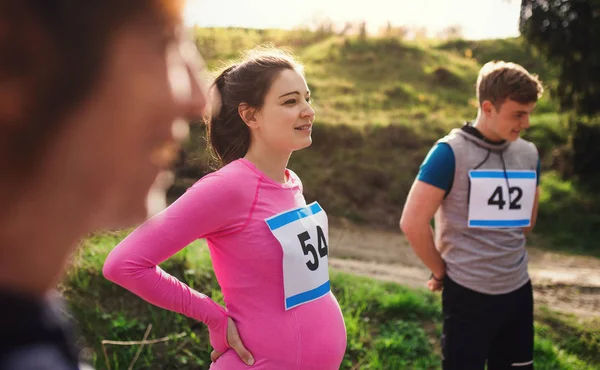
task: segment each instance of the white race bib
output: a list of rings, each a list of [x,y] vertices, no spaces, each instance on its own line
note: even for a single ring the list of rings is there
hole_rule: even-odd
[[[468,226],[474,228],[480,227],[489,228],[509,228],[530,226],[532,212],[537,184],[537,176],[536,171],[524,170],[513,170],[509,171],[497,170],[471,170],[469,172],[470,184],[469,211]]]
[[[309,205],[286,211],[265,220],[272,233],[280,243],[283,251],[284,305],[286,310],[317,299],[329,293],[330,287],[328,268],[328,221],[326,213],[316,201]]]

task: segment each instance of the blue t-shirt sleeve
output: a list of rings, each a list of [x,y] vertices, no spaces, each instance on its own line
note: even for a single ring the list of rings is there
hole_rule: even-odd
[[[455,158],[452,148],[446,143],[438,143],[428,153],[420,167],[417,179],[446,191],[447,195],[452,187],[455,169]]]
[[[539,186],[540,182],[541,170],[541,166],[540,159],[538,158],[536,171],[537,175],[536,182],[537,180],[537,186]]]

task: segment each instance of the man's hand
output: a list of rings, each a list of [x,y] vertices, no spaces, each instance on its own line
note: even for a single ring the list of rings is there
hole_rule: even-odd
[[[431,292],[443,291],[444,279],[445,278],[438,278],[433,275],[435,274],[432,274],[428,282],[427,281],[427,286]]]

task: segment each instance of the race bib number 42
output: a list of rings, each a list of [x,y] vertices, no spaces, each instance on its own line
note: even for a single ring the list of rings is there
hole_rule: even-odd
[[[523,227],[530,226],[532,212],[537,184],[537,176],[536,171],[525,171],[481,170],[470,170],[469,175],[470,180],[469,215],[468,222],[470,227],[500,228]]]
[[[280,243],[283,250],[284,305],[286,310],[317,299],[329,293],[330,287],[328,268],[328,222],[327,215],[316,201],[309,205],[290,210],[271,217],[265,220],[272,233]]]

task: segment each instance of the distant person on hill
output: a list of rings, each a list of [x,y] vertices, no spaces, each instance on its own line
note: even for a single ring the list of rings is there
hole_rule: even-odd
[[[537,216],[540,169],[539,156],[535,145],[519,137],[530,125],[530,116],[543,92],[541,82],[517,63],[491,62],[484,65],[477,80],[476,91],[479,102],[478,118],[452,131],[435,144],[421,165],[420,170],[408,196],[400,222],[400,227],[417,255],[432,272],[428,285],[431,291],[442,290],[443,324],[442,349],[444,370],[483,370],[487,361],[488,370],[507,369],[533,369],[533,305],[532,288],[527,268],[526,236],[534,226]],[[435,239],[430,224],[435,217]]]
[[[219,170],[203,177],[167,209],[136,229],[113,250],[105,262],[104,276],[155,305],[184,314],[206,324],[213,349],[211,369],[231,370],[251,368],[265,370],[338,370],[346,350],[346,330],[339,304],[330,289],[328,266],[328,220],[325,212],[317,202],[306,205],[301,179],[286,166],[292,153],[312,144],[311,133],[315,115],[310,103],[310,94],[300,65],[288,54],[276,49],[253,51],[241,62],[224,69],[212,86],[214,112],[207,120],[207,133],[211,147],[222,166]],[[226,308],[181,282],[157,266],[195,240],[206,239],[217,279],[222,290]]]
[[[54,292],[68,258],[80,239],[96,229],[130,226],[146,219],[146,197],[160,170],[168,168],[169,158],[176,154],[172,128],[174,120],[202,116],[206,100],[205,90],[196,78],[200,59],[193,46],[186,45],[180,34],[182,23],[182,2],[175,0],[0,0],[0,203],[2,207],[0,215],[0,370],[74,370],[80,367],[71,327],[65,322],[59,297]],[[179,122],[178,129],[187,124]]]

